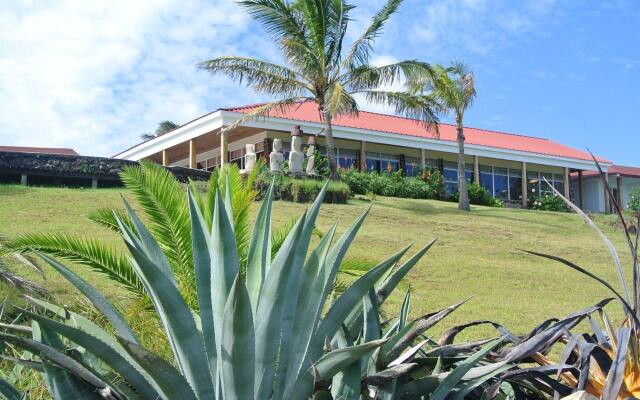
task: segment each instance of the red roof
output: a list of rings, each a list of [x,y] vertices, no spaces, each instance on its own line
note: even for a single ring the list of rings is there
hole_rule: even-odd
[[[501,132],[465,127],[466,143],[476,145],[555,156],[584,160],[592,160],[590,154],[552,141],[547,139]],[[337,126],[361,129],[434,139],[434,131],[426,129],[418,120],[377,113],[361,111],[357,116],[342,115],[334,118],[332,122]],[[268,116],[279,118],[316,123],[320,123],[321,119],[316,104],[312,102],[306,102],[299,105],[293,105],[284,113],[280,110],[272,111]],[[449,124],[439,124],[440,140],[456,142],[456,126]],[[257,104],[235,108],[228,108],[222,110],[244,113],[249,113],[261,104]],[[607,162],[607,160],[597,157],[598,161]]]
[[[640,177],[640,168],[636,167],[623,166],[617,165],[613,165],[608,167],[608,171],[609,176],[616,175],[631,177]],[[600,174],[596,171],[583,171],[583,177],[590,177],[597,176]],[[577,174],[571,174],[574,175],[577,177]]]
[[[75,150],[68,148],[56,148],[34,147],[6,146],[0,146],[0,152],[9,152],[32,153],[52,154],[67,155],[79,155]]]

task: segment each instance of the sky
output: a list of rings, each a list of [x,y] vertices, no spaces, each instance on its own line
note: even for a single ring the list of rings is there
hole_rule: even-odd
[[[281,63],[279,49],[238,5],[229,0],[0,0],[0,145],[71,147],[85,155],[110,156],[138,142],[142,133],[153,132],[162,119],[182,123],[216,109],[269,100],[221,76],[214,76],[195,67],[198,62],[222,55],[252,56]],[[467,126],[548,138],[579,149],[587,149],[618,164],[640,166],[640,124],[636,120],[640,114],[640,2],[635,0],[405,0],[376,42],[372,62],[379,65],[409,58],[445,64],[454,59],[464,60],[475,72],[478,97],[464,118]],[[380,0],[351,0],[356,6],[346,41],[353,42],[384,2]],[[386,111],[381,106],[362,104],[363,110]]]

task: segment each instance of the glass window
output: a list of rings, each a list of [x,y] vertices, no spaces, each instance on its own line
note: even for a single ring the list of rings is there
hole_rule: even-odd
[[[472,182],[473,178],[473,164],[466,164],[465,167],[465,178],[468,183]]]
[[[503,175],[499,174],[494,174],[494,197],[498,198],[502,200],[507,201],[509,197],[508,184],[508,178],[506,174]]]
[[[482,187],[486,189],[492,196],[494,192],[493,187],[493,174],[491,166],[480,166],[480,183]]]
[[[443,173],[445,181],[453,182],[457,182],[458,181],[458,177],[457,164],[453,162],[444,161],[443,166]]]
[[[553,174],[547,173],[541,173],[540,182],[540,191],[542,195],[546,194],[550,195],[554,193],[552,190],[549,186],[549,184],[553,185]],[[549,182],[547,183],[546,181],[545,183],[545,179]]]
[[[560,174],[554,174],[554,180],[553,185],[556,190],[562,194],[564,194],[564,175]]]
[[[357,168],[356,161],[356,151],[347,149],[338,149],[338,167],[346,169],[351,168]]]
[[[509,200],[512,202],[518,202],[522,200],[522,185],[521,170],[513,169],[509,169]]]
[[[458,184],[459,183],[455,182],[447,181],[449,182],[445,182],[445,195],[448,197],[452,196],[454,193],[458,192]]]
[[[395,160],[381,160],[381,167],[384,167],[384,171],[391,173],[391,172],[398,171],[399,169],[399,161]]]
[[[527,190],[529,195],[536,195],[536,196],[540,194],[539,175],[537,172],[534,172],[530,171],[532,172],[527,172]]]
[[[406,176],[417,176],[419,173],[419,167],[420,167],[418,158],[410,157],[406,157],[405,160],[404,172]]]
[[[379,172],[380,170],[380,160],[376,159],[367,158],[366,160],[367,170],[370,172]]]

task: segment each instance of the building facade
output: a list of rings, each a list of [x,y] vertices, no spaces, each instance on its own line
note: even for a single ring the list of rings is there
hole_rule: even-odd
[[[171,132],[139,144],[118,154],[113,157],[137,161],[146,159],[170,166],[181,166],[200,169],[210,169],[228,162],[236,163],[242,167],[246,143],[255,144],[257,154],[269,155],[273,139],[278,138],[283,140],[285,156],[289,149],[291,129],[298,124],[306,135],[316,135],[321,153],[324,148],[323,124],[315,103],[308,102],[296,105],[244,123],[232,131],[222,135],[221,128],[231,124],[260,105],[220,109],[191,121]],[[526,205],[530,197],[552,192],[545,180],[566,196],[576,199],[584,198],[573,192],[574,186],[570,184],[570,176],[576,173],[576,180],[597,169],[589,154],[546,139],[465,127],[466,176],[468,181],[478,182],[494,196],[512,205]],[[429,167],[438,169],[444,174],[446,191],[452,193],[458,190],[456,126],[440,124],[437,131],[415,120],[371,112],[361,112],[356,116],[339,116],[332,121],[338,164],[341,168],[358,168],[364,171],[401,171],[408,175],[417,174],[421,168]],[[607,170],[612,162],[599,158],[602,169]]]
[[[571,175],[571,183],[572,189],[576,195],[577,202],[581,202],[580,193],[584,200],[582,200],[584,210],[590,212],[613,212],[614,204],[606,199],[604,182],[598,172],[589,171],[583,173],[582,180],[580,181],[578,174]],[[640,187],[640,168],[616,165],[610,166],[605,174],[606,179],[616,201],[619,205],[621,209],[627,209],[631,199],[631,195],[633,191]],[[581,182],[582,182],[582,191],[580,188]]]

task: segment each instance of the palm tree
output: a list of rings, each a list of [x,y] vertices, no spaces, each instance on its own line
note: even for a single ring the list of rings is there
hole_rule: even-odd
[[[437,121],[437,105],[431,97],[400,92],[379,90],[384,85],[389,85],[404,79],[416,79],[429,74],[430,66],[423,62],[409,60],[378,67],[368,64],[375,39],[379,36],[389,17],[396,12],[403,0],[388,0],[381,10],[375,15],[366,31],[348,48],[344,42],[345,35],[353,6],[341,0],[245,0],[238,2],[255,20],[262,24],[278,45],[288,66],[246,57],[219,57],[200,63],[200,67],[213,73],[223,74],[254,89],[258,93],[276,97],[279,99],[258,107],[251,113],[224,129],[223,134],[248,120],[267,115],[273,110],[283,111],[295,104],[307,101],[315,102],[324,125],[327,153],[331,178],[338,179],[332,128],[332,121],[336,116],[348,114],[354,115],[358,113],[358,105],[354,95],[360,94],[368,101],[392,106],[398,114],[418,119],[428,126],[436,125]]]
[[[471,106],[476,96],[474,80],[474,74],[464,62],[458,61],[453,61],[451,66],[447,68],[437,65],[432,68],[433,74],[427,81],[420,77],[408,84],[412,93],[428,93],[445,111],[454,113],[457,130],[458,156],[458,180],[459,200],[458,209],[467,211],[470,209],[465,172],[464,144],[465,140],[463,120],[466,109]]]
[[[141,134],[141,140],[149,140],[163,135],[179,127],[179,125],[169,120],[165,120],[160,122],[154,133],[145,133]]]

